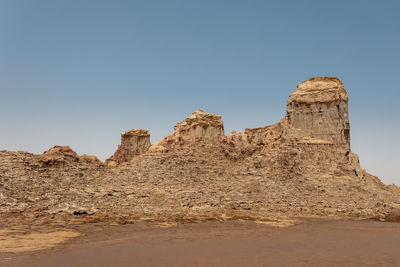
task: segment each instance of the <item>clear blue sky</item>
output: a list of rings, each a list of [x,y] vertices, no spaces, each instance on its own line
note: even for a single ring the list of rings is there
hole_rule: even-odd
[[[198,108],[223,115],[226,134],[246,128],[263,126],[277,122],[285,115],[286,101],[297,84],[313,76],[338,76],[344,83],[350,97],[350,113],[352,149],[360,155],[362,166],[385,182],[400,184],[400,104],[400,1],[352,1],[316,1],[200,0],[121,1],[79,0],[0,0],[0,149],[19,150],[41,153],[55,144],[69,145],[80,154],[93,154],[104,160],[114,152],[120,140],[120,132],[134,128],[150,129],[152,144],[173,131],[173,125]]]

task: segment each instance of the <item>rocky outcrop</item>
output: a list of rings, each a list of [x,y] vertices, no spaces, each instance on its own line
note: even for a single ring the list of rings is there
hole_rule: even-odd
[[[79,158],[80,161],[85,163],[92,164],[92,163],[97,164],[103,164],[103,162],[101,161],[95,156],[88,155],[84,154],[85,155],[81,155]]]
[[[148,152],[165,152],[171,149],[176,146],[180,146],[187,145],[195,143],[206,143],[218,145],[219,142],[223,139],[224,135],[224,129],[222,120],[220,115],[206,113],[201,110],[195,110],[190,117],[186,118],[183,122],[177,123],[174,127],[174,133],[168,135],[162,140],[150,148]]]
[[[287,113],[286,117],[288,128],[287,130],[291,137],[299,139],[306,142],[322,143],[327,142],[334,144],[347,146],[350,149],[350,128],[348,116],[348,96],[343,84],[339,79],[330,77],[317,77],[308,80],[298,85],[296,90],[290,96],[287,106]]]
[[[151,145],[150,142],[150,135],[149,131],[140,129],[132,129],[132,130],[121,133],[121,143],[118,147],[116,152],[111,157],[106,160],[106,165],[115,165],[123,163],[128,162],[134,158],[135,156],[140,155],[144,153],[148,150]]]
[[[292,141],[306,143],[343,145],[350,149],[350,127],[348,117],[348,96],[343,84],[339,79],[331,77],[317,77],[308,80],[298,85],[296,90],[290,96],[287,105],[287,110],[286,117],[278,123],[274,125],[260,128],[250,129],[246,129],[244,133],[234,134],[233,137],[240,135],[251,144],[260,145],[266,145],[277,141],[282,142]]]
[[[181,123],[177,123],[174,127],[175,133],[171,136],[174,138],[180,138],[185,141],[190,143],[198,141],[219,142],[224,135],[224,129],[222,120],[221,116],[214,114],[206,113],[201,110],[196,110],[191,116],[187,118]]]
[[[350,127],[348,117],[348,96],[343,84],[339,79],[331,77],[314,77],[298,85],[296,89],[290,96],[287,105],[287,109],[286,116],[279,122],[273,125],[259,128],[247,129],[243,132],[233,134],[224,138],[225,149],[228,157],[236,160],[240,155],[245,156],[251,155],[256,151],[267,150],[274,146],[285,144],[292,147],[301,147],[303,144],[309,146],[314,145],[327,151],[332,150],[332,145],[337,150],[343,150],[343,155],[349,155],[348,160],[353,166],[359,164],[357,156],[351,156],[350,151]],[[362,173],[361,167],[357,167],[357,173]]]
[[[20,224],[23,218],[29,224],[54,220],[59,224],[66,224],[76,220],[83,222],[91,221],[134,222],[140,220],[159,220],[163,221],[250,218],[256,220],[274,217],[329,216],[359,218],[375,218],[395,220],[400,208],[400,189],[396,186],[387,186],[361,168],[358,157],[350,148],[350,130],[348,118],[347,93],[341,81],[336,78],[318,77],[301,83],[288,99],[286,116],[274,125],[251,129],[225,136],[221,116],[197,110],[182,122],[176,124],[173,133],[151,147],[148,131],[135,129],[121,134],[121,144],[105,166],[88,156],[79,156],[68,147],[55,147],[41,155],[19,152],[0,151],[0,216],[4,219],[3,224]]]
[[[79,155],[68,146],[54,146],[48,150],[43,153],[39,158],[40,162],[41,162],[45,165],[49,165],[47,166],[62,164],[68,162],[79,162]]]
[[[90,156],[85,154],[79,157],[78,154],[68,146],[60,146],[56,145],[38,156],[38,161],[45,166],[55,166],[72,164],[80,162],[102,164],[102,163],[98,158],[94,156]]]

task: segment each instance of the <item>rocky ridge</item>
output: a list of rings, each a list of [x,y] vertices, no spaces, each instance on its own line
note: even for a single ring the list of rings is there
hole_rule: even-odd
[[[354,218],[387,217],[400,207],[400,192],[397,186],[387,186],[361,168],[357,155],[350,150],[350,129],[348,117],[348,97],[342,82],[338,78],[316,77],[300,84],[288,100],[286,116],[279,123],[269,126],[251,129],[225,136],[221,116],[198,110],[182,122],[175,125],[173,133],[151,147],[148,131],[135,129],[121,134],[121,143],[114,155],[103,164],[96,157],[79,156],[68,147],[57,146],[39,156],[24,152],[0,151],[0,211],[4,224],[27,223],[64,223],[99,221],[109,221],[123,223],[141,220],[178,220],[233,219],[237,218],[260,219],[279,217],[314,216],[329,216]]]

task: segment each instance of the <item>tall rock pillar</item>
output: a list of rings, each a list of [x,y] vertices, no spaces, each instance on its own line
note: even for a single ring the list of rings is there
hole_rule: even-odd
[[[339,79],[331,77],[314,77],[298,85],[296,90],[290,96],[287,106],[287,113],[286,117],[288,125],[288,133],[292,136],[298,137],[315,142],[326,142],[338,145],[343,145],[350,149],[350,128],[348,116],[348,96],[343,84]]]
[[[129,131],[123,132],[121,135],[121,145],[119,145],[117,151],[110,158],[106,160],[106,163],[110,165],[116,164],[120,164],[124,162],[129,162],[134,156],[142,154],[146,152],[149,148],[151,146],[150,141],[150,136],[149,131],[140,129],[134,129]]]

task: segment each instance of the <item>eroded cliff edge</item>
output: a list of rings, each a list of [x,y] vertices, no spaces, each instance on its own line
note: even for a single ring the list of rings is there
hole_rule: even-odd
[[[348,95],[340,79],[329,77],[316,77],[301,83],[289,97],[286,116],[275,125],[251,129],[225,136],[221,116],[197,110],[182,122],[175,125],[174,132],[154,145],[150,145],[149,131],[136,129],[121,134],[121,144],[114,155],[103,164],[94,157],[78,155],[67,147],[56,147],[39,156],[24,152],[0,151],[0,212],[6,224],[24,221],[31,223],[89,221],[133,222],[139,220],[187,220],[243,218],[258,218],[304,216],[334,216],[360,218],[376,217],[383,218],[400,208],[400,193],[398,187],[385,185],[361,168],[357,156],[350,149],[350,128],[348,116]]]

